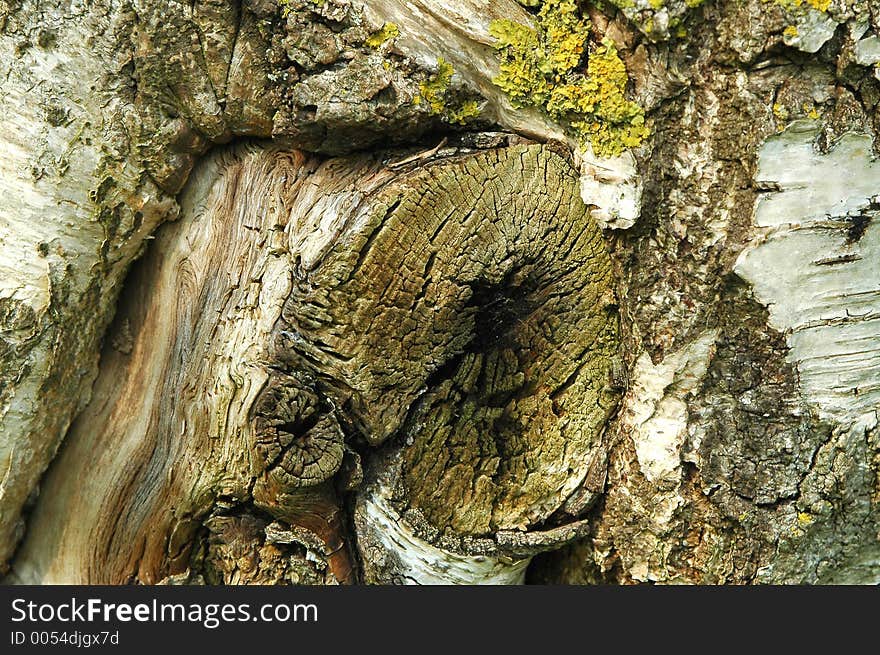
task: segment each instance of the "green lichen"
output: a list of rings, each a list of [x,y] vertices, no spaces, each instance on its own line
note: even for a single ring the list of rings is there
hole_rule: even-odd
[[[624,97],[629,76],[612,40],[606,39],[589,54],[586,73],[582,72],[581,62],[586,51],[589,22],[580,15],[574,0],[546,0],[537,14],[537,29],[507,20],[492,21],[490,28],[500,55],[499,75],[492,81],[508,94],[515,106],[532,106],[541,108],[553,119],[571,127],[584,143],[589,142],[596,154],[605,157],[618,156],[624,149],[640,145],[649,134],[642,107]]]
[[[426,104],[431,114],[441,116],[447,123],[463,125],[480,115],[479,103],[473,99],[462,102],[450,102],[450,95],[449,90],[454,72],[452,65],[442,58],[438,58],[437,65],[437,71],[420,84],[420,93],[415,99],[416,105]]]
[[[365,42],[368,47],[374,48],[378,48],[383,44],[388,41],[395,38],[400,34],[399,29],[396,24],[389,22],[384,24],[382,28],[369,35]]]

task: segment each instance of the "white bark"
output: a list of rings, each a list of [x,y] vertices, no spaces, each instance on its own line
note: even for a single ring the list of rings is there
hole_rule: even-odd
[[[788,335],[790,361],[797,367],[801,395],[824,417],[846,424],[880,408],[880,222],[874,221],[880,196],[880,166],[872,153],[872,140],[868,134],[844,134],[825,155],[815,151],[820,129],[812,122],[792,124],[785,132],[768,140],[760,151],[756,182],[766,190],[756,206],[754,221],[756,229],[754,245],[741,254],[735,270],[752,284],[759,299],[769,307],[771,326]]]
[[[32,27],[38,34],[35,43],[23,48],[18,34],[0,34],[0,208],[0,305],[4,309],[2,367],[0,371],[0,471],[0,562],[6,562],[24,528],[19,517],[26,498],[32,493],[73,418],[87,400],[96,371],[98,342],[114,309],[117,287],[127,266],[156,226],[176,213],[176,203],[149,181],[142,180],[140,166],[114,160],[114,149],[121,147],[126,128],[126,103],[104,84],[114,77],[126,54],[117,50],[112,36],[114,15],[96,16],[80,5],[73,18],[63,19],[49,8]],[[106,177],[112,177],[114,185],[106,192]],[[47,48],[38,42],[48,38]]]
[[[362,496],[362,510],[363,530],[373,536],[393,561],[382,564],[395,571],[395,577],[384,581],[404,584],[433,585],[522,584],[531,557],[512,557],[494,554],[463,554],[439,547],[418,536],[403,518],[389,505],[386,492],[380,488]],[[371,561],[370,566],[377,566],[377,562]]]

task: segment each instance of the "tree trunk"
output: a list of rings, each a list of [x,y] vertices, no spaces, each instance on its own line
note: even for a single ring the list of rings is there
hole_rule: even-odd
[[[376,583],[877,583],[880,579],[880,175],[874,144],[880,98],[880,9],[863,0],[532,1],[494,0],[195,0],[0,1],[0,558],[8,583]]]

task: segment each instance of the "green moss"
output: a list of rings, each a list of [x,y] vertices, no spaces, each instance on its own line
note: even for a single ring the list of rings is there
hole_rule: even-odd
[[[480,115],[479,104],[474,100],[469,100],[462,103],[448,102],[449,90],[454,72],[452,65],[442,58],[438,58],[437,71],[420,84],[420,93],[415,100],[416,104],[426,103],[431,114],[441,116],[446,122],[463,125]]]
[[[589,54],[586,74],[579,70],[586,50],[589,22],[581,17],[574,0],[546,0],[537,16],[537,30],[508,20],[493,21],[490,28],[500,55],[499,74],[493,82],[506,92],[516,106],[538,106],[555,120],[568,125],[575,130],[583,142],[589,142],[597,155],[609,157],[619,155],[624,149],[640,145],[649,134],[642,107],[624,97],[629,76],[613,42],[607,38]]]
[[[399,36],[399,29],[396,24],[389,22],[384,24],[382,28],[373,33],[365,40],[365,44],[369,47],[374,48],[378,48],[386,42]]]

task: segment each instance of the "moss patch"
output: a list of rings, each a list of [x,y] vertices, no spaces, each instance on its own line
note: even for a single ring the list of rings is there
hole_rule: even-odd
[[[506,92],[516,106],[534,106],[543,109],[551,118],[572,128],[585,144],[589,142],[597,155],[607,157],[619,155],[624,149],[640,145],[649,134],[643,110],[639,105],[626,99],[625,92],[628,79],[625,67],[612,40],[606,39],[589,54],[586,73],[582,72],[581,62],[586,52],[590,22],[581,16],[574,0],[546,0],[537,14],[537,29],[507,20],[493,21],[489,29],[497,41],[495,46],[500,55],[500,72],[493,82]]]

